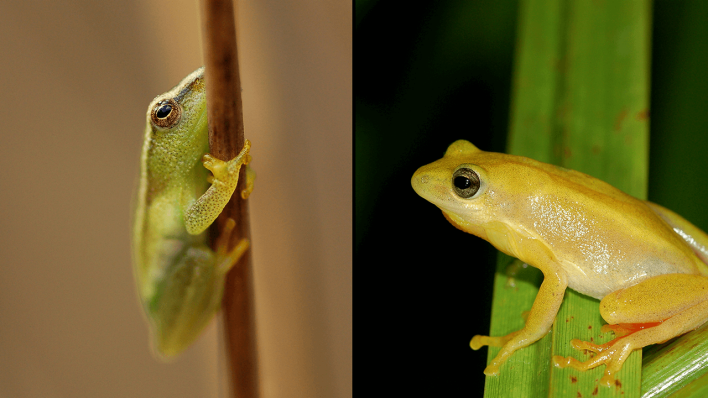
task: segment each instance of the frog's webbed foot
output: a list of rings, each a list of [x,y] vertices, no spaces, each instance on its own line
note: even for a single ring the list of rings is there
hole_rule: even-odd
[[[561,368],[570,367],[583,371],[602,365],[606,366],[604,374],[599,383],[610,388],[615,382],[615,376],[620,370],[632,351],[651,344],[661,343],[677,335],[672,324],[680,318],[660,322],[633,323],[609,325],[604,325],[601,330],[604,334],[611,331],[617,336],[609,342],[600,345],[576,339],[571,339],[570,344],[574,349],[590,351],[597,354],[583,363],[571,357],[552,356],[554,365]]]
[[[477,350],[484,346],[502,347],[521,331],[517,331],[503,336],[497,337],[493,337],[481,335],[475,335],[470,342],[470,346],[473,350]],[[498,375],[501,364],[506,360],[511,353],[506,356],[494,358],[490,364],[485,368],[484,373],[485,375],[492,376]]]

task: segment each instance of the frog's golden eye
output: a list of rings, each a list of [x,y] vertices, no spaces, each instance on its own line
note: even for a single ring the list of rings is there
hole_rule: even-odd
[[[167,128],[171,128],[179,122],[181,115],[181,107],[172,99],[168,99],[159,102],[155,105],[151,113],[151,119],[153,124],[158,127]]]
[[[456,194],[462,198],[466,199],[475,195],[478,191],[480,187],[480,180],[478,174],[468,168],[460,168],[453,173],[452,180],[453,188]]]

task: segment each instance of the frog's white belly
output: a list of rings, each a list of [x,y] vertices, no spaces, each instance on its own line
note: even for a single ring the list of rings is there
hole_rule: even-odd
[[[653,276],[676,273],[693,273],[693,264],[681,252],[669,249],[683,242],[667,241],[659,234],[653,234],[643,222],[614,211],[603,211],[596,209],[584,202],[574,202],[550,195],[536,195],[529,198],[525,212],[519,212],[514,216],[519,220],[525,213],[531,215],[527,228],[518,230],[523,231],[522,235],[541,240],[567,275],[570,288],[586,295],[600,299],[611,292],[634,285]]]
[[[688,273],[686,269],[660,260],[656,258],[649,257],[641,261],[628,261],[622,264],[613,264],[613,262],[599,262],[590,264],[586,263],[579,265],[570,261],[561,261],[568,277],[568,285],[571,289],[592,297],[599,299],[614,291],[634,285],[653,276],[676,273]]]

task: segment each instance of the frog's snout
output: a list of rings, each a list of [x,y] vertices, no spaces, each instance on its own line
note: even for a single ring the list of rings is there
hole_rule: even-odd
[[[423,196],[423,191],[424,193],[426,187],[430,180],[430,176],[422,170],[426,166],[424,166],[415,171],[411,179],[411,184],[414,190],[418,195]]]
[[[430,179],[429,175],[422,173],[415,172],[411,180],[411,183],[413,187],[417,192],[417,188],[428,183]]]
[[[439,170],[435,167],[430,165],[426,165],[419,168],[413,175],[411,182],[412,187],[418,195],[432,203],[437,204],[442,201],[446,194]]]

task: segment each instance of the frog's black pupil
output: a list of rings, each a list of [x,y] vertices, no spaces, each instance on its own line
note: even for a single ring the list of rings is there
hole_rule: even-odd
[[[463,190],[471,186],[471,181],[467,177],[461,176],[459,176],[454,179],[454,185],[458,188]]]
[[[157,109],[156,116],[161,119],[165,118],[171,113],[172,109],[171,105],[167,104],[164,104],[166,105],[162,105],[158,110]]]

